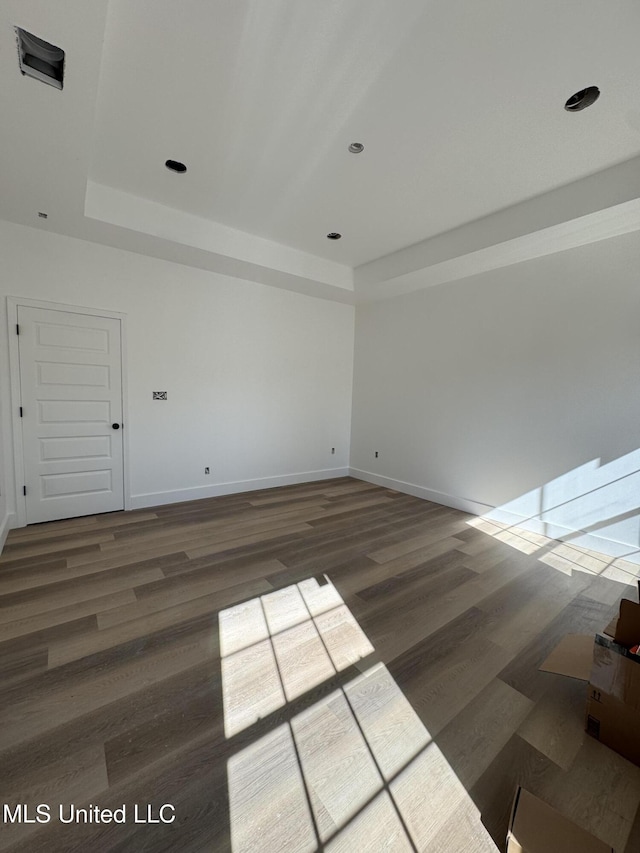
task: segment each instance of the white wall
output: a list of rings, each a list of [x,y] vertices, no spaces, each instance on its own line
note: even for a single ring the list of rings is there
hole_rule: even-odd
[[[480,513],[499,506],[501,519],[539,518],[549,536],[584,529],[632,547],[640,546],[638,465],[640,441],[640,234],[631,234],[394,299],[360,305],[357,310],[351,468],[354,474]],[[354,308],[0,221],[0,463],[0,538],[5,514],[15,509],[5,295],[118,311],[127,314],[131,491],[134,507],[344,473],[349,463]],[[168,390],[168,402],[152,402],[151,390]]]
[[[478,513],[511,501],[512,518],[537,516],[558,528],[546,528],[551,536],[572,530],[589,530],[636,548],[640,547],[638,457],[640,442],[640,234],[634,233],[400,297],[357,307],[351,464],[355,474]]]
[[[354,307],[225,277],[217,274],[0,221],[0,298],[3,313],[0,324],[2,417],[7,473],[0,491],[9,493],[10,509],[14,509],[6,308],[6,296],[25,297],[126,313],[128,352],[127,358],[131,489],[134,507],[322,477],[341,476],[348,467],[352,380]],[[168,402],[152,402],[152,390],[168,390]],[[203,475],[208,464],[212,475]]]

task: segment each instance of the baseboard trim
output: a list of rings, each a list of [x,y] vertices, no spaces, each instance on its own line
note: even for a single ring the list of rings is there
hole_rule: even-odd
[[[560,542],[577,545],[614,558],[622,559],[635,564],[640,564],[640,547],[633,544],[619,542],[581,529],[574,530],[550,522],[518,515],[493,506],[413,484],[350,467],[349,473],[351,477],[382,486],[439,504],[464,511],[477,516],[486,516],[501,523],[538,533]]]
[[[354,468],[349,468],[349,475],[358,479],[395,490],[426,500],[476,515],[482,515],[494,509],[494,507],[475,501],[402,481]]]
[[[3,548],[9,531],[15,526],[15,513],[6,513],[4,518],[0,524],[0,555]]]
[[[304,483],[349,476],[349,468],[343,468],[327,469],[239,481],[161,492],[145,493],[131,496],[130,508],[135,509],[214,497]]]

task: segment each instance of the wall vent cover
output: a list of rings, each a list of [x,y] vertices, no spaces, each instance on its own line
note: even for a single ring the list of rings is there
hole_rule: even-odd
[[[16,26],[16,33],[20,71],[25,75],[30,76],[47,84],[59,89],[63,88],[64,67],[65,51]]]

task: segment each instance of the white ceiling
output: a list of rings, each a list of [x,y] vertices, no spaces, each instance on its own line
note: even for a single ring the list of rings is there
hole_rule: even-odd
[[[633,0],[374,0],[148,0],[5,0],[0,11],[0,88],[2,168],[0,210],[2,218],[343,301],[404,291],[534,255],[640,228],[640,163],[609,169],[640,155],[640,4]],[[62,93],[19,74],[13,26],[21,26],[67,50],[65,87]],[[601,100],[583,113],[567,114],[562,104],[574,91],[593,84],[600,86]],[[181,177],[164,169],[167,157],[184,161],[189,171]],[[352,140],[366,145],[361,155],[347,153]],[[325,239],[330,230],[344,234],[337,243]],[[50,213],[46,224],[37,218],[38,209]],[[580,180],[603,171],[596,181]]]

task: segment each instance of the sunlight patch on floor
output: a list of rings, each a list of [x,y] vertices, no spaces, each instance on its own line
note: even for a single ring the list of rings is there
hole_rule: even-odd
[[[269,714],[285,705],[285,697],[271,642],[268,638],[221,660],[222,686],[225,732],[228,737],[248,727]]]
[[[289,725],[282,725],[251,746],[232,757],[228,763],[229,805],[232,850],[244,853],[264,853],[268,851],[315,851],[316,837],[291,731]]]
[[[387,853],[411,853],[415,850],[408,838],[389,793],[383,790],[330,843],[325,847],[326,853],[378,853],[383,850]]]
[[[525,529],[512,526],[508,524],[481,516],[468,521],[467,524],[491,536],[497,540],[505,543],[528,555],[532,555],[553,541],[547,537]]]
[[[537,555],[541,561],[564,573],[571,574],[575,571],[596,575],[628,585],[640,577],[640,448],[605,463],[601,458],[592,459],[531,490],[495,507],[480,517],[468,522],[473,527],[529,555]]]
[[[231,737],[372,653],[373,647],[332,584],[311,578],[219,612],[219,624],[225,735]]]
[[[640,577],[640,566],[624,557],[614,557],[571,542],[562,542],[535,532],[482,516],[468,521],[468,525],[530,556],[537,556],[539,561],[567,575],[577,572],[603,577],[624,584],[634,584]]]
[[[387,669],[381,662],[346,684],[234,756],[227,764],[233,853],[288,853],[324,847],[328,852],[429,850],[435,853],[448,853],[457,838],[469,853],[495,853],[496,848],[480,820],[479,813],[459,780]]]
[[[460,842],[469,853],[495,853],[496,847],[481,823],[478,811],[436,744],[384,664],[378,662],[236,753],[227,763],[232,853],[301,853],[322,849],[335,853],[430,850],[434,853],[447,853]],[[220,617],[225,730],[229,738],[373,652],[373,647],[333,585],[310,579],[221,612]]]

